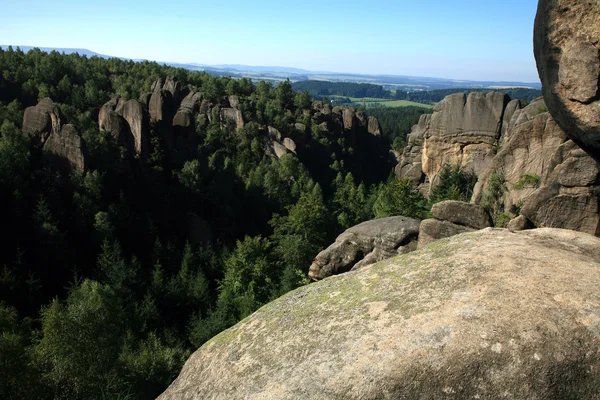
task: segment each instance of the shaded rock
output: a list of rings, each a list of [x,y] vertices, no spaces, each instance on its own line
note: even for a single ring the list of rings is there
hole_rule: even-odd
[[[241,111],[233,108],[222,108],[221,111],[221,116],[222,122],[229,121],[233,122],[236,129],[240,129],[244,127],[245,123],[244,122],[243,116]]]
[[[164,90],[161,89],[152,93],[148,107],[151,121],[165,121],[166,124],[171,124],[175,112],[174,101],[173,97],[170,91]]]
[[[189,111],[183,110],[179,110],[181,111],[178,111],[173,120],[173,126],[177,127],[186,128],[191,127],[193,126],[193,122],[194,120],[192,115]]]
[[[152,94],[153,93],[144,93],[146,94],[142,94],[139,99],[138,99],[140,103],[144,104],[148,109],[150,101]]]
[[[369,133],[376,136],[380,136],[381,134],[381,127],[378,121],[375,117],[371,116],[369,116],[368,120],[368,124],[367,128]]]
[[[600,216],[598,213],[600,205],[597,192],[593,195],[586,194],[576,195],[562,194],[551,198],[541,204],[538,208],[535,220],[537,226],[548,227],[559,227],[563,229],[568,229],[596,235],[600,234]]]
[[[597,1],[573,0],[540,0],[535,21],[534,34],[534,51],[545,100],[553,117],[571,139],[598,161],[600,161],[600,97],[599,93],[600,59],[600,5]]]
[[[281,158],[286,154],[288,153],[288,149],[285,146],[278,142],[272,142],[272,146],[274,153],[275,154],[277,158]]]
[[[275,128],[271,126],[267,126],[267,131],[269,138],[273,139],[272,140],[280,142],[282,139],[282,134]]]
[[[284,138],[282,143],[285,148],[293,153],[297,152],[296,151],[296,145],[294,141],[290,138]]]
[[[83,140],[72,125],[68,124],[63,126],[59,132],[53,132],[48,138],[43,147],[44,157],[55,163],[61,168],[68,171],[73,170],[84,171],[86,166],[85,159],[85,145]]]
[[[356,128],[357,122],[356,113],[354,109],[348,107],[344,107],[342,110],[343,125],[345,130],[352,130]]]
[[[530,222],[525,216],[521,215],[517,217],[512,219],[508,222],[507,229],[512,232],[525,230],[527,229],[531,229],[534,227],[533,226]]]
[[[596,399],[600,390],[600,359],[597,355],[600,338],[600,239],[581,233],[563,230],[543,229],[512,233],[506,230],[487,229],[453,237],[414,252],[300,288],[268,304],[241,322],[210,340],[189,358],[178,377],[161,396],[159,400],[182,399],[260,399],[264,400],[323,399]]]
[[[129,131],[131,134],[127,141],[127,146],[138,156],[144,158],[146,157],[148,149],[147,137],[148,121],[148,116],[142,103],[136,100],[127,100],[122,107],[122,116],[129,126]]]
[[[202,102],[202,96],[200,92],[196,91],[191,91],[181,102],[178,111],[186,111],[193,114],[199,112],[201,108]]]
[[[451,222],[460,225],[476,229],[482,229],[493,226],[492,225],[490,217],[486,210],[475,204],[458,201],[444,201],[433,205],[431,210],[432,216],[437,219]]]
[[[31,138],[34,146],[38,148],[42,147],[51,134],[60,132],[61,122],[64,118],[58,106],[54,104],[50,98],[44,98],[35,106],[27,107],[24,112],[22,127],[22,133]]]
[[[597,193],[600,192],[598,176],[600,167],[597,162],[575,145],[546,111],[545,101],[541,98],[533,101],[526,107],[515,112],[511,120],[506,140],[486,170],[481,174],[475,187],[472,202],[479,203],[487,187],[489,178],[494,172],[501,171],[504,176],[507,189],[501,199],[505,210],[509,212],[514,209],[520,209],[520,213],[538,227],[550,227],[580,230],[587,233],[596,234],[598,222],[598,209],[592,214],[593,204],[597,203]],[[568,196],[557,200],[552,200],[558,196]],[[526,183],[528,179],[536,183]],[[553,214],[560,209],[560,214]]]
[[[409,136],[407,145],[406,145],[395,169],[396,176],[400,178],[407,178],[415,185],[420,185],[424,183],[426,177],[423,171],[422,164],[422,154],[425,138],[425,134],[428,128],[432,115],[430,114],[424,114],[420,116],[418,124],[412,127],[411,132]]]
[[[231,109],[232,108],[238,109],[240,104],[240,101],[238,96],[236,95],[230,95],[228,98]]]
[[[101,107],[99,111],[98,120],[99,130],[102,131],[109,132],[117,144],[125,146],[128,128],[127,122],[115,111],[116,103],[111,100]]]
[[[463,233],[475,231],[475,229],[445,221],[434,219],[428,219],[421,222],[418,238],[418,248],[420,249],[429,244],[436,241]]]
[[[332,275],[344,272],[414,250],[419,231],[420,221],[402,216],[394,216],[365,222],[350,228],[337,237],[335,243],[318,254],[310,267],[309,276],[312,280],[320,280]]]

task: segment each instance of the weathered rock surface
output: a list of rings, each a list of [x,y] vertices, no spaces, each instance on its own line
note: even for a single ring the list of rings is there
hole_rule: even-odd
[[[66,170],[76,170],[83,172],[86,166],[86,157],[84,141],[74,127],[69,124],[65,124],[59,132],[53,132],[46,141],[43,148],[44,153],[44,157],[59,165],[62,168]]]
[[[444,201],[433,205],[431,210],[432,216],[437,219],[451,222],[460,225],[476,229],[483,229],[492,226],[491,220],[489,214],[481,207],[475,204],[458,201]]]
[[[337,237],[333,244],[318,254],[310,267],[309,277],[314,280],[320,280],[332,275],[341,273],[370,264],[401,254],[412,251],[416,249],[416,241],[418,237],[420,221],[402,216],[396,216],[367,221],[350,228]]]
[[[486,170],[481,173],[475,188],[472,201],[479,203],[488,184],[489,177],[495,172],[502,172],[506,182],[506,190],[501,200],[507,213],[516,208],[537,227],[552,227],[577,230],[592,234],[597,234],[600,224],[598,193],[600,193],[599,164],[574,144],[546,111],[544,100],[540,98],[535,100],[525,108],[516,111],[511,119],[504,143]]]
[[[600,2],[585,0],[539,0],[534,32],[534,52],[546,102],[553,117],[570,138],[597,160],[600,161],[600,96],[599,87],[600,63]]]
[[[245,123],[243,117],[242,113],[240,110],[233,108],[222,108],[221,111],[221,117],[223,122],[227,120],[233,122],[236,129],[243,128]]]
[[[32,143],[35,151],[43,151],[43,157],[56,164],[62,169],[66,171],[77,170],[83,172],[86,166],[85,161],[86,154],[84,141],[74,127],[66,122],[65,118],[60,109],[50,98],[43,98],[36,106],[28,107],[24,113],[22,127],[22,133],[32,139]]]
[[[472,169],[477,175],[493,157],[493,147],[500,136],[504,110],[510,99],[504,93],[498,92],[483,93],[473,92],[466,96],[461,93],[450,95],[436,105],[424,137],[422,157],[422,170],[434,186],[437,182],[436,178],[443,165],[447,163],[460,166],[467,169]]]
[[[158,399],[264,399],[485,399],[597,399],[600,387],[598,348],[600,341],[600,239],[581,233],[563,230],[541,229],[512,233],[506,230],[487,229],[446,239],[418,251],[300,288],[265,306],[246,319],[209,341],[190,357],[179,376]]]
[[[124,103],[122,110],[122,116],[129,126],[129,131],[131,132],[131,136],[128,141],[128,146],[132,148],[135,154],[142,158],[146,157],[148,149],[148,139],[147,135],[148,123],[148,116],[144,107],[138,100],[129,100]]]
[[[35,106],[26,108],[23,116],[22,131],[24,134],[32,139],[32,143],[37,147],[42,147],[51,134],[60,131],[61,124],[64,119],[60,110],[53,102],[50,98],[44,98]]]
[[[428,219],[421,222],[418,239],[418,249],[422,248],[431,243],[436,241],[463,233],[475,231],[475,229],[460,225],[447,221],[435,219]]]
[[[377,136],[381,135],[381,127],[378,121],[375,117],[371,116],[369,116],[367,124],[368,128],[368,132],[373,135]]]
[[[523,215],[520,215],[515,218],[514,218],[508,222],[507,229],[510,231],[520,231],[528,229],[532,229],[533,227],[528,219]]]

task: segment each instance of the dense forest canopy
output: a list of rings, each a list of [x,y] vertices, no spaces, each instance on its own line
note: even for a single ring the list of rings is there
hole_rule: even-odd
[[[387,90],[381,85],[363,83],[341,82],[333,82],[312,80],[293,82],[293,90],[306,91],[313,97],[318,98],[333,96],[340,96],[350,98],[373,98],[405,100],[427,104],[433,104],[438,102],[448,95],[455,93],[467,93],[475,91],[477,89],[462,89],[458,88],[448,89],[442,89],[426,91],[407,91],[399,89],[391,90]],[[480,90],[491,91],[497,90],[508,94],[511,98],[529,102],[542,95],[541,90],[526,88],[517,88],[487,89]],[[348,103],[353,102],[348,98]]]
[[[193,350],[272,299],[307,282],[306,273],[314,256],[346,228],[371,218],[398,215],[423,218],[430,205],[407,181],[395,179],[389,157],[390,142],[402,141],[423,110],[407,110],[386,115],[384,110],[376,112],[382,126],[361,110],[344,109],[313,100],[307,92],[294,92],[288,80],[273,86],[244,79],[221,78],[153,63],[49,53],[8,49],[0,53],[0,267],[0,397],[14,399],[37,398],[89,399],[104,398],[152,399],[167,387]],[[145,153],[123,144],[117,134],[99,128],[100,117],[129,99],[156,113],[155,100],[170,97],[159,85],[175,84],[204,111],[197,111],[185,134],[163,121],[151,120],[144,131]],[[53,113],[71,124],[85,151],[85,168],[65,168],[54,162],[40,142],[49,138],[21,133],[25,110],[47,97]],[[442,189],[437,199],[465,195]],[[223,117],[233,110],[235,116],[243,115],[243,124]],[[458,170],[448,175],[448,182],[462,179]]]

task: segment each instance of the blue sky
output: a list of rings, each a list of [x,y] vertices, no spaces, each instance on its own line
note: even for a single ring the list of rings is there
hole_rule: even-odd
[[[538,81],[532,50],[532,34],[537,0],[504,0],[500,2],[489,0],[370,0],[307,0],[291,2],[264,0],[193,1],[189,0],[107,0],[99,1],[77,0],[2,0],[2,12],[0,16],[0,44],[25,45],[44,47],[85,48],[99,53],[137,59],[215,64],[275,65],[338,72],[411,75],[473,80]]]

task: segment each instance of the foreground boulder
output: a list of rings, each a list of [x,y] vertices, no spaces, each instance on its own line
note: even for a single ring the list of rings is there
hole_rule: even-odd
[[[598,161],[600,161],[600,98],[599,87],[600,65],[600,5],[599,1],[581,0],[539,0],[534,32],[534,52],[546,102],[553,117],[569,137]]]
[[[490,217],[486,210],[475,204],[458,201],[448,200],[433,205],[431,212],[433,217],[440,220],[445,220],[460,225],[476,229],[482,229],[493,226],[492,225]]]
[[[364,222],[348,229],[336,238],[334,243],[316,256],[309,270],[309,277],[313,280],[320,280],[332,275],[341,273],[370,264],[401,254],[416,250],[420,221],[402,216],[393,216]]]
[[[243,321],[212,339],[191,356],[178,377],[160,399],[459,399],[597,399],[600,388],[598,347],[600,342],[600,239],[586,234],[566,230],[542,229],[512,233],[506,230],[486,229],[437,242],[421,250],[300,288],[265,306]]]

